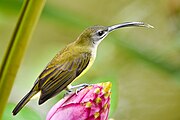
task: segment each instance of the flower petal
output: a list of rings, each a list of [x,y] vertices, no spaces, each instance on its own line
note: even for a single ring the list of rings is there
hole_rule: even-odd
[[[77,94],[76,93],[69,95],[62,99],[56,104],[55,104],[49,112],[47,116],[46,120],[107,120],[108,118],[109,111],[110,105],[110,95],[111,83],[109,82],[105,82],[107,83],[101,83],[90,86],[83,89]]]
[[[85,107],[81,104],[76,103],[74,104],[70,104],[65,106],[58,109],[57,110],[54,114],[51,115],[53,116],[49,116],[45,119],[48,120],[68,120],[66,119],[71,120],[85,120],[89,115],[89,109]]]

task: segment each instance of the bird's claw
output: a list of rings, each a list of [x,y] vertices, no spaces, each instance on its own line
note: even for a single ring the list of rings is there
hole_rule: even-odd
[[[89,84],[85,84],[87,83],[83,84],[81,85],[83,86],[78,87],[75,92],[76,94],[77,96],[78,94],[78,92],[87,87],[91,85]]]
[[[84,83],[85,84],[75,85],[77,86],[72,86],[66,89],[67,92],[64,94],[64,97],[70,94],[76,93],[77,96],[79,94],[77,93],[86,87],[90,86],[92,84],[88,84]]]

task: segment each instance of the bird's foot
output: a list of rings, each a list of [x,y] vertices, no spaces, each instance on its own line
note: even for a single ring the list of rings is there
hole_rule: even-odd
[[[79,94],[77,93],[86,87],[91,86],[91,84],[90,84],[85,83],[81,84],[73,86],[68,86],[66,89],[67,92],[63,95],[66,96],[73,93],[76,93],[77,96]]]
[[[86,83],[85,83],[83,84],[82,84],[74,86],[72,86],[76,88],[75,92],[77,96],[78,94],[78,92],[87,87],[91,85]]]

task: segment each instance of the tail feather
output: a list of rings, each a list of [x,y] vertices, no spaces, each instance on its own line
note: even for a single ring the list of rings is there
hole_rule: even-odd
[[[14,116],[15,115],[27,104],[34,95],[38,93],[38,91],[35,91],[31,90],[28,94],[26,94],[23,98],[16,106],[12,112]]]

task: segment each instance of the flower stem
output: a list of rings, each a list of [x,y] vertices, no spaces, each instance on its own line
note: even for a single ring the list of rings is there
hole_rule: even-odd
[[[2,63],[0,67],[0,120],[2,119],[4,109],[5,109],[7,102],[9,96],[15,79],[16,75],[25,51],[28,41],[30,38],[34,29],[39,18],[43,8],[46,0],[25,0],[21,11],[20,16],[13,34],[6,52],[3,59]]]

